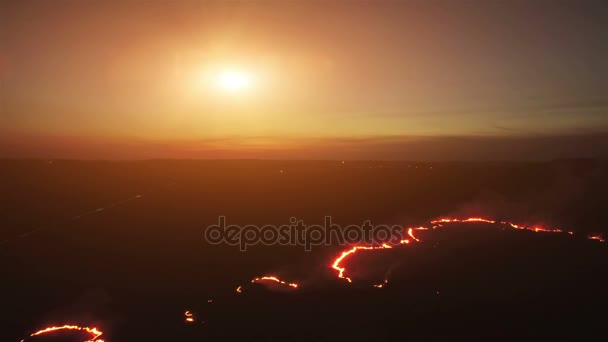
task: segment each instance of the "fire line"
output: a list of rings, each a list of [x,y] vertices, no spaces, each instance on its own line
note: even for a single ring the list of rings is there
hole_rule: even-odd
[[[498,221],[486,218],[479,217],[461,218],[440,218],[430,221],[433,229],[443,228],[445,224],[460,223],[475,223],[498,224],[509,227],[513,229],[530,231],[537,233],[566,233],[570,235],[574,235],[573,231],[566,231],[556,228],[547,228],[536,226],[529,226],[521,225],[506,221]],[[333,261],[330,266],[335,271],[338,278],[343,279],[352,284],[352,279],[346,275],[346,268],[343,264],[345,260],[360,250],[377,250],[393,248],[393,246],[386,244],[378,246],[354,246],[342,251]],[[406,228],[407,235],[410,239],[404,239],[400,240],[400,245],[409,245],[411,240],[418,242],[422,242],[413,234],[414,230],[430,230],[426,227],[422,226],[414,228]],[[588,235],[586,239],[602,242],[606,240],[600,235]],[[373,285],[377,288],[382,288],[389,282],[386,279],[384,283]]]

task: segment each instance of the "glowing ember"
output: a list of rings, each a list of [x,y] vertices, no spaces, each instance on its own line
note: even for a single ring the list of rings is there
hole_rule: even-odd
[[[593,240],[595,240],[603,243],[604,241],[605,243],[605,239],[600,235],[590,235],[589,234],[588,239]]]
[[[372,287],[379,288],[383,288],[387,283],[388,285],[388,279],[385,279],[383,283],[379,284],[372,285],[374,286]]]
[[[82,327],[75,325],[64,325],[62,326],[54,326],[48,327],[31,334],[30,337],[38,336],[63,330],[83,331],[91,335],[90,339],[83,341],[86,342],[105,342],[99,338],[103,333],[96,328]]]
[[[184,316],[185,314],[185,321],[189,323],[193,323],[194,322],[194,318],[192,313],[189,311],[185,311]]]

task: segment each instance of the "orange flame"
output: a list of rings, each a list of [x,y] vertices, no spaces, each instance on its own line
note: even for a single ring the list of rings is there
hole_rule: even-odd
[[[432,224],[449,223],[459,223],[476,222],[480,222],[493,224],[497,222],[496,221],[482,218],[478,217],[473,217],[471,218],[462,219],[454,218],[443,218],[431,221]]]
[[[430,222],[433,224],[439,224],[439,227],[442,227],[441,223],[462,223],[479,222],[493,224],[497,223],[497,221],[489,219],[482,218],[476,217],[471,218],[462,219],[456,218],[441,218]],[[535,232],[564,233],[564,230],[556,228],[550,229],[536,226],[530,227],[525,226],[506,221],[500,221],[499,224],[505,225],[510,227],[514,229],[522,230],[526,230]],[[574,233],[572,231],[568,231],[567,234],[573,235]]]
[[[413,235],[413,228],[409,228],[407,233],[408,235],[409,236],[414,240],[418,242],[420,242],[420,240]]]

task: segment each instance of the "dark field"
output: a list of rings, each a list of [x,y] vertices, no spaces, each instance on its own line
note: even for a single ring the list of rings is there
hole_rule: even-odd
[[[67,323],[99,327],[105,341],[194,341],[243,339],[266,340],[404,340],[414,337],[426,340],[463,337],[476,340],[510,339],[516,337],[577,337],[605,333],[605,314],[608,302],[608,245],[585,238],[591,233],[607,233],[608,162],[589,160],[566,160],[543,163],[466,163],[243,161],[141,161],[135,162],[11,161],[0,161],[1,190],[0,225],[1,286],[0,341],[17,341],[46,326]],[[552,226],[576,232],[572,235],[518,231],[487,223],[452,224],[444,229],[419,233],[422,242],[398,249],[358,254],[347,262],[353,283],[338,279],[330,264],[345,246],[317,246],[309,253],[301,246],[255,246],[242,253],[234,246],[206,244],[203,238],[204,227],[215,223],[222,214],[233,224],[284,224],[293,216],[310,224],[323,222],[324,216],[331,215],[335,224],[348,225],[370,220],[375,224],[421,225],[436,217],[487,217],[530,225]],[[238,295],[234,289],[258,276],[272,274],[301,284],[296,292],[254,284]],[[83,341],[82,336],[57,335],[29,339],[33,341]],[[383,289],[370,287],[388,275],[391,282]],[[194,313],[195,323],[184,322],[186,309]]]

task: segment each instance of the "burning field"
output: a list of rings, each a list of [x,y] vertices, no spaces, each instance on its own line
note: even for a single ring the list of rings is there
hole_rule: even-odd
[[[418,232],[422,231],[421,235],[425,235],[437,229],[456,224],[471,224],[480,223],[488,225],[495,225],[499,228],[503,229],[507,228],[537,233],[554,233],[574,235],[574,231],[567,231],[557,228],[545,228],[537,226],[530,226],[520,225],[505,221],[499,221],[486,218],[473,217],[469,218],[441,218],[431,221],[430,228],[425,226],[404,228],[407,233],[400,242],[400,245],[393,245],[383,244],[376,246],[365,246],[359,245],[350,247],[339,254],[339,256],[332,261],[331,266],[338,278],[346,280],[349,284],[354,281],[345,274],[347,270],[345,265],[350,257],[354,256],[356,252],[368,253],[406,246],[413,242],[421,244],[422,240],[415,236],[414,232]],[[265,276],[254,278],[250,283],[262,283],[269,282],[298,289],[298,283],[289,283],[279,279],[275,276]],[[605,239],[602,234],[591,234],[586,236],[586,239],[604,243]],[[381,283],[373,286],[377,288],[383,288],[390,282],[387,278]],[[242,293],[243,287],[239,285],[237,292]]]
[[[605,218],[606,166],[591,164],[486,164],[474,165],[387,163],[295,162],[230,162],[54,163],[14,162],[0,171],[13,180],[5,190],[5,223],[0,251],[4,271],[1,341],[68,341],[73,342],[261,340],[440,340],[459,338],[478,340],[580,337],[582,333],[602,334],[604,312],[608,306],[608,249]],[[280,224],[295,216],[311,223],[329,214],[342,225],[364,222],[404,224],[399,235],[387,242],[318,245],[307,252],[302,246],[257,244],[242,252],[234,245],[205,243],[202,231],[222,214],[236,224]],[[45,189],[32,195],[31,189]]]
[[[274,274],[255,277],[245,284],[236,286],[233,296],[222,291],[215,304],[213,299],[208,299],[204,306],[194,304],[197,310],[186,310],[183,315],[183,331],[189,336],[217,338],[224,335],[232,336],[227,327],[230,323],[246,317],[245,312],[250,314],[246,321],[260,322],[261,317],[272,317],[283,325],[301,333],[293,324],[284,322],[288,316],[302,316],[288,305],[282,304],[286,302],[311,315],[318,314],[324,315],[328,312],[343,312],[332,320],[354,319],[351,314],[340,309],[340,300],[357,296],[356,303],[364,303],[355,310],[351,302],[347,306],[371,320],[378,314],[373,308],[379,306],[388,296],[394,299],[396,304],[402,301],[404,297],[410,300],[421,300],[429,306],[417,314],[430,313],[441,318],[447,311],[441,310],[441,305],[454,305],[453,300],[461,295],[440,282],[435,283],[433,288],[424,288],[424,284],[407,284],[408,274],[403,274],[407,269],[403,264],[416,264],[417,253],[423,253],[424,249],[408,253],[405,251],[427,243],[431,249],[442,248],[447,236],[441,237],[443,230],[454,230],[450,236],[460,236],[465,242],[469,239],[480,241],[479,233],[470,229],[496,230],[492,233],[520,234],[517,239],[530,239],[529,234],[555,235],[560,244],[588,244],[585,249],[593,250],[606,241],[602,234],[591,234],[583,236],[564,229],[516,224],[511,222],[479,217],[463,218],[449,218],[445,217],[430,221],[428,226],[404,227],[404,236],[397,245],[384,244],[367,246],[363,245],[350,246],[339,252],[326,263],[328,278],[311,281],[310,275],[305,274],[302,280],[285,280]],[[46,327],[31,333],[24,341],[29,341],[67,338],[87,342],[104,342],[103,333],[98,328],[66,324]],[[306,303],[313,297],[324,298],[331,297],[319,312]],[[262,335],[276,338],[285,338],[289,336],[272,333]],[[424,270],[429,273],[440,272],[441,265],[435,265],[434,269]],[[380,279],[369,279],[369,274],[384,274]],[[396,308],[390,307],[382,316],[390,315]],[[365,259],[375,258],[375,263],[365,263]],[[505,313],[515,309],[511,306],[505,306]],[[473,311],[475,304],[472,296],[469,300]],[[291,330],[275,329],[285,335]],[[397,277],[397,284],[393,286],[392,274]],[[605,271],[593,268],[601,277]],[[552,294],[556,289],[540,288]],[[258,330],[247,324],[248,332]],[[344,336],[352,335],[354,331],[347,331]],[[387,295],[379,295],[377,291],[385,291]],[[282,307],[284,311],[275,311],[277,306]],[[265,321],[262,326],[276,323]],[[606,258],[606,248],[600,250]],[[332,283],[331,277],[342,283]],[[604,301],[606,297],[602,295],[597,298]],[[549,250],[540,253],[551,255]],[[226,317],[227,312],[232,312],[231,317]],[[551,287],[555,284],[546,284],[542,286]],[[543,248],[544,243],[539,243],[539,248]],[[466,285],[470,280],[461,281]],[[543,268],[536,272],[546,272]],[[386,254],[396,250],[398,253]],[[476,281],[474,287],[480,287]],[[258,313],[250,312],[253,308]],[[573,254],[572,259],[579,258]],[[338,307],[327,307],[331,304]],[[365,288],[376,290],[371,292]],[[428,293],[421,294],[421,290]]]

